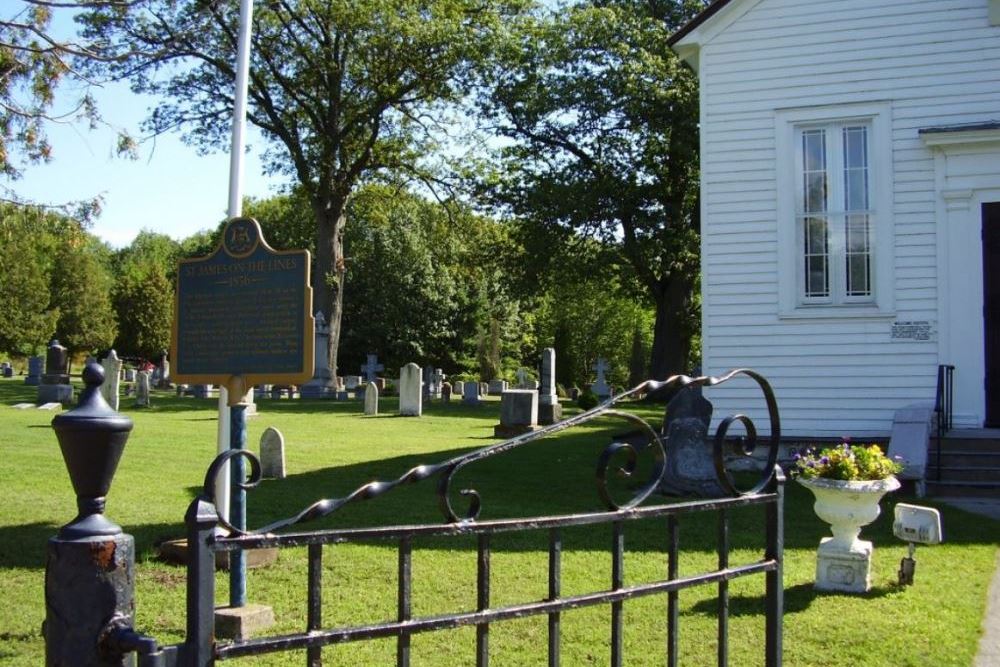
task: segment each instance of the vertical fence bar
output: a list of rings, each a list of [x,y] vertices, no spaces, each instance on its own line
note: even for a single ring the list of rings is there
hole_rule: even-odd
[[[728,580],[722,578],[718,585],[717,616],[718,623],[717,634],[717,662],[720,667],[726,667],[728,663],[728,632],[729,610],[729,599]],[[729,517],[727,509],[720,509],[718,519],[717,551],[718,557],[718,570],[724,570],[729,567]]]
[[[612,590],[620,590],[624,584],[623,570],[624,566],[623,560],[624,548],[624,530],[622,522],[617,521],[613,523],[612,566]],[[611,667],[621,667],[623,656],[623,601],[614,601],[612,606],[611,653]]]
[[[213,659],[215,611],[215,553],[211,546],[218,520],[218,514],[213,504],[199,496],[190,505],[185,517],[189,554],[187,569],[186,607],[187,611],[184,655],[190,665],[202,666],[211,664]]]
[[[490,600],[490,535],[486,533],[481,533],[478,538],[477,575],[477,611],[483,611],[489,608]],[[489,627],[488,623],[477,624],[476,667],[487,667],[489,660]]]
[[[554,527],[550,532],[549,555],[549,580],[548,597],[550,601],[558,599],[561,594],[561,558],[562,546],[560,530]],[[548,667],[560,667],[560,612],[553,612],[548,615]]]
[[[230,523],[239,530],[246,530],[246,491],[242,486],[246,481],[245,459],[241,456],[237,456],[230,462],[231,488],[230,509]],[[230,582],[229,602],[232,608],[242,607],[247,604],[247,569],[245,552],[241,549],[229,552],[230,566],[229,578]],[[234,450],[246,450],[246,405],[231,405],[230,410],[230,448]]]
[[[677,591],[669,591],[667,597],[668,601],[667,608],[667,667],[678,667],[678,655],[679,607]],[[677,515],[670,514],[667,521],[668,541],[668,580],[675,580],[678,576],[679,529]]]
[[[412,549],[412,543],[409,537],[400,538],[398,561],[398,613],[397,620],[401,622],[411,619]],[[397,667],[409,667],[410,661],[410,634],[402,631],[397,638]]]
[[[766,667],[780,667],[782,663],[783,569],[783,542],[784,538],[783,521],[784,489],[785,478],[780,467],[776,465],[772,485],[776,499],[767,505],[766,516],[766,527],[767,537],[766,558],[776,561],[776,569],[765,574],[766,586]]]
[[[308,592],[307,631],[314,631],[322,629],[322,544],[310,544],[308,548]],[[307,667],[322,667],[322,647],[309,647],[307,651]]]

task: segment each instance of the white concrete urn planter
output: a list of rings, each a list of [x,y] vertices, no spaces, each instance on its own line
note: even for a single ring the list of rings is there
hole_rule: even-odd
[[[818,549],[815,588],[821,590],[864,593],[871,588],[871,559],[873,548],[872,542],[859,539],[861,528],[873,522],[880,514],[879,500],[887,493],[901,487],[894,475],[882,480],[862,481],[848,481],[819,478],[797,477],[798,481],[813,492],[816,498],[814,509],[819,518],[831,525],[833,537],[823,538]]]

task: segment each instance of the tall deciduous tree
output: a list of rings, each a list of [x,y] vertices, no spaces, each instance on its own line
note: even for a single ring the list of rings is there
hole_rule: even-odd
[[[589,235],[617,248],[625,267],[643,286],[657,309],[649,370],[658,379],[685,369],[697,318],[693,295],[699,276],[698,247],[697,103],[695,78],[666,46],[667,36],[702,4],[693,0],[589,0],[545,14],[523,32],[520,41],[510,47],[508,66],[481,102],[484,113],[497,119],[499,133],[514,142],[502,150],[504,176],[489,191],[496,201],[535,227],[536,248]]]
[[[303,190],[314,217],[316,245],[315,298],[331,325],[329,361],[336,368],[344,292],[344,239],[349,197],[358,184],[380,173],[420,174],[421,158],[430,152],[440,105],[460,98],[471,69],[486,56],[494,32],[503,28],[505,13],[516,11],[522,0],[276,0],[255,6],[252,43],[248,120],[262,130],[270,145],[266,160],[270,172],[289,174]],[[238,8],[235,2],[180,0],[136,0],[127,12],[99,7],[86,17],[87,37],[108,43],[108,59],[135,48],[155,55],[112,61],[112,74],[130,79],[135,89],[167,98],[148,121],[156,133],[183,127],[186,139],[204,150],[225,148],[233,109],[233,65],[237,39]]]

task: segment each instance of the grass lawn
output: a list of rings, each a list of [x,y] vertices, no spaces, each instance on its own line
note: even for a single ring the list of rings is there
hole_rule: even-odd
[[[896,569],[906,547],[891,535],[891,505],[906,498],[893,495],[883,500],[883,516],[862,534],[876,543],[873,590],[862,597],[814,592],[815,548],[827,529],[812,511],[812,494],[790,481],[786,498],[784,664],[792,666],[858,665],[969,666],[973,661],[1000,534],[1000,524],[942,505],[945,544],[918,548],[916,584],[905,589],[895,585]],[[259,401],[260,415],[250,420],[248,442],[254,450],[265,427],[274,425],[285,435],[288,479],[266,482],[249,494],[249,522],[253,527],[293,514],[318,498],[342,496],[369,479],[391,479],[418,463],[432,463],[490,443],[500,406],[493,400],[478,408],[432,403],[420,419],[394,417],[395,400],[382,399],[383,416],[363,417],[361,402]],[[155,542],[182,534],[182,517],[215,453],[215,400],[180,399],[154,392],[152,409],[135,410],[125,398],[121,406],[136,422],[109,496],[107,515],[137,539],[137,628],[166,644],[181,641],[184,624],[184,569],[154,559]],[[44,615],[43,587],[46,540],[75,515],[75,501],[50,422],[54,413],[7,407],[34,398],[35,389],[17,378],[0,380],[0,589],[0,665],[38,665],[44,662],[40,628]],[[597,454],[623,424],[608,419],[464,468],[452,488],[474,487],[482,494],[484,519],[600,510],[593,477]],[[324,623],[329,627],[395,618],[396,548],[389,545],[328,546],[324,560]],[[420,540],[413,545],[414,616],[475,609],[475,540]],[[547,540],[543,531],[493,538],[492,601],[494,606],[543,599],[547,584]],[[306,550],[284,549],[276,566],[249,573],[249,601],[272,605],[279,621],[274,633],[299,631],[306,626]],[[424,482],[345,509],[305,528],[440,521],[433,482]],[[607,590],[611,579],[610,526],[567,530],[564,535],[563,594]],[[733,666],[763,664],[763,576],[735,580],[731,585],[730,657]],[[666,597],[654,596],[626,603],[625,665],[663,665]],[[715,587],[681,591],[681,665],[715,665]],[[610,610],[604,606],[562,614],[562,655],[566,666],[609,663]],[[491,665],[546,665],[546,617],[493,624],[490,631]],[[626,585],[665,577],[665,523],[633,522],[626,526]],[[414,636],[413,665],[473,665],[474,628]],[[701,514],[681,518],[681,575],[715,569],[715,515]],[[734,515],[732,565],[759,559],[763,543],[763,513],[759,507]],[[324,665],[393,665],[395,642],[378,641],[327,648]],[[292,653],[243,661],[264,665],[303,665],[305,655]],[[228,596],[226,574],[217,577],[217,600],[223,604]],[[635,411],[656,422],[660,409],[635,405]]]

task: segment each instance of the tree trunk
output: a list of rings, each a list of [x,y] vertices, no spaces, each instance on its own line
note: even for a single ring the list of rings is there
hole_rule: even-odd
[[[317,355],[325,353],[332,373],[336,378],[338,367],[338,351],[342,316],[343,292],[345,273],[345,266],[343,258],[343,235],[346,222],[346,197],[341,198],[335,197],[327,206],[318,206],[315,213],[317,222],[316,271],[313,282],[314,296],[314,310],[322,310],[330,329],[328,349],[324,351],[316,350]]]
[[[662,380],[672,375],[688,371],[687,365],[690,348],[690,334],[687,321],[689,314],[691,294],[691,286],[687,280],[675,278],[664,278],[654,294],[656,310],[650,365],[650,375],[652,379]]]

